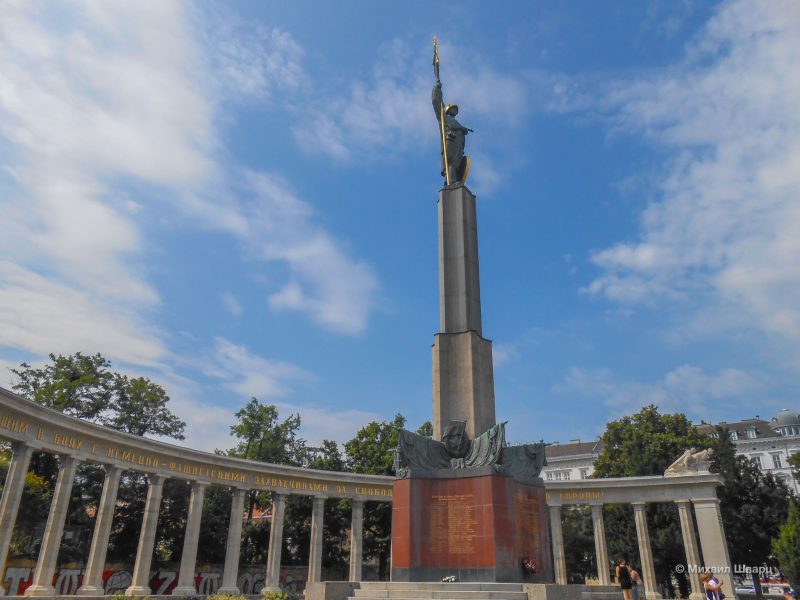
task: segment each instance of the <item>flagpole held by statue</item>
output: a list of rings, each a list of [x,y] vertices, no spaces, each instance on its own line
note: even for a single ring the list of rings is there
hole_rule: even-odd
[[[432,93],[432,102],[435,113],[439,122],[442,152],[442,168],[441,173],[445,178],[445,182],[447,186],[459,183],[464,184],[468,176],[470,164],[470,158],[464,154],[466,134],[474,131],[461,125],[455,118],[458,113],[458,105],[454,104],[444,105],[439,70],[440,59],[437,39],[434,35],[434,53],[433,64],[436,81]]]

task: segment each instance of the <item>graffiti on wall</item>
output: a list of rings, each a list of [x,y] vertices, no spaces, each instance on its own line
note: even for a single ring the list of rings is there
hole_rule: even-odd
[[[25,591],[32,583],[35,566],[31,561],[20,561],[31,564],[10,563],[5,573],[4,582],[8,595],[23,595]],[[53,581],[56,595],[74,595],[83,583],[84,568],[74,565],[66,565],[56,570]],[[132,583],[132,569],[128,566],[111,566],[103,572],[103,584],[106,595],[125,590]],[[170,595],[178,582],[178,568],[170,566],[152,571],[149,583],[153,595]],[[198,595],[209,595],[215,593],[222,583],[222,566],[208,566],[195,573],[195,585]],[[254,566],[245,568],[239,572],[237,586],[243,594],[259,594],[264,586],[265,567]],[[283,567],[280,576],[280,587],[286,591],[301,592],[305,586],[307,567]]]

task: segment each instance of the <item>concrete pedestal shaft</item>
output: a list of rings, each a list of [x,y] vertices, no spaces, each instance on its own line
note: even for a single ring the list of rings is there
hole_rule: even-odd
[[[206,483],[194,482],[191,486],[191,494],[185,530],[185,534],[178,583],[172,594],[176,596],[193,596],[197,594],[195,583],[195,571],[204,494]]]
[[[452,334],[440,333],[436,335],[432,351],[433,363],[433,416],[434,438],[441,439],[441,431],[449,420],[465,420],[467,424],[467,434],[472,439],[483,433],[495,424],[493,369],[491,341],[482,338],[474,331]]]
[[[273,493],[273,508],[270,532],[267,565],[264,588],[264,592],[280,590],[279,579],[280,573],[283,531],[286,498],[286,494]]]
[[[360,500],[351,500],[352,510],[350,544],[349,581],[354,582],[361,581],[362,577],[363,547],[363,524],[364,502]]]
[[[234,488],[233,492],[228,533],[222,584],[218,592],[220,594],[239,595],[241,592],[237,586],[237,581],[240,555],[242,523],[245,499],[248,491],[244,489]]]
[[[692,565],[700,566],[700,557],[695,535],[694,522],[692,511],[692,505],[690,500],[680,500],[675,502],[678,509],[680,520],[682,536],[685,550],[687,567],[686,576],[690,580],[691,589],[690,600],[702,600],[706,597],[703,586],[699,578],[699,573],[693,572]]]
[[[729,596],[733,596],[733,581],[731,575],[731,564],[719,506],[719,500],[715,498],[708,498],[704,499],[693,499],[704,566],[708,569],[712,569],[720,581],[724,583],[723,591]]]
[[[32,584],[25,592],[25,596],[55,596],[55,590],[52,584],[63,534],[64,525],[67,514],[76,469],[79,462],[77,458],[63,454],[60,458],[60,468],[43,537]]]
[[[561,514],[561,505],[550,505],[549,508],[553,558],[555,577],[555,583],[561,585],[567,585],[567,576]]]
[[[653,557],[646,516],[646,504],[642,502],[634,502],[633,505],[641,564],[642,578],[644,583],[646,600],[661,600],[661,595],[657,591]]]
[[[325,497],[313,497],[312,514],[310,533],[310,546],[308,576],[308,582],[317,582],[321,581],[321,576],[323,545],[324,515]]]
[[[9,466],[0,504],[0,575],[4,573],[7,559],[8,551],[14,528],[22,495],[24,490],[26,476],[33,451],[32,447],[21,442],[15,442],[12,447],[13,455]],[[0,595],[5,595],[6,591],[2,585],[2,579],[0,579]]]
[[[122,469],[113,465],[105,465],[106,472],[99,506],[97,512],[90,551],[82,586],[77,591],[77,595],[90,596],[101,596],[105,594],[102,578],[107,553],[107,549],[114,513]]]
[[[603,505],[592,505],[591,507],[597,567],[598,571],[598,578],[600,585],[611,585],[610,570],[603,516]]]
[[[438,212],[440,320],[440,332],[436,337],[433,352],[433,438],[441,440],[442,428],[449,420],[466,420],[468,437],[473,438],[483,433],[495,424],[495,414],[491,346],[491,342],[482,338],[476,206],[475,196],[463,185],[442,189],[439,194]]]
[[[134,570],[131,585],[125,591],[125,596],[146,596],[152,593],[149,585],[150,573],[156,533],[165,477],[157,475],[150,475],[147,497],[139,541],[136,554]]]

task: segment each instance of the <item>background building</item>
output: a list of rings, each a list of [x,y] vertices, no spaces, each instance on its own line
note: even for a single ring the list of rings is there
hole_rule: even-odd
[[[793,474],[788,461],[789,457],[800,450],[800,414],[784,408],[768,422],[758,417],[730,423],[722,421],[716,424],[702,422],[696,426],[700,432],[713,437],[717,436],[716,425],[727,429],[736,447],[737,454],[745,456],[754,462],[762,471],[771,473],[781,480],[793,491],[800,494],[800,486]],[[602,441],[599,439],[587,442],[578,439],[562,444],[556,443],[547,447],[546,453],[548,464],[543,470],[542,477],[548,480],[566,480],[585,479],[593,473],[594,465],[602,450]]]

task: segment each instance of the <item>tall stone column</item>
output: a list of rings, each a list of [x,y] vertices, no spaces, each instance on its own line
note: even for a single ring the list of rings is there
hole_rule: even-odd
[[[146,503],[137,551],[131,585],[125,591],[125,596],[146,596],[152,594],[149,586],[150,572],[163,488],[165,477],[160,475],[150,476]]]
[[[591,508],[593,524],[594,539],[598,574],[598,578],[600,585],[611,585],[608,553],[604,526],[603,511],[603,505],[592,505]]]
[[[643,502],[632,502],[635,519],[641,564],[642,577],[644,583],[646,600],[660,600],[661,596],[657,589],[653,558],[646,516],[646,504]]]
[[[693,499],[704,565],[707,569],[713,569],[718,578],[724,585],[723,590],[729,598],[733,596],[733,581],[731,575],[731,564],[719,506],[719,500],[715,497]]]
[[[194,580],[203,502],[206,483],[193,482],[191,486],[191,495],[187,518],[178,584],[171,594],[178,596],[195,596],[197,592]]]
[[[679,513],[682,536],[684,543],[687,564],[686,577],[690,581],[691,589],[690,600],[702,600],[706,597],[703,586],[699,578],[699,573],[692,571],[691,565],[700,566],[700,556],[695,535],[691,501],[687,500],[675,500]]]
[[[285,494],[273,493],[273,511],[270,531],[268,555],[265,582],[263,591],[280,591],[280,572],[283,530],[286,496]]]
[[[321,574],[323,547],[324,513],[324,509],[326,498],[323,496],[313,497],[313,503],[310,533],[310,547],[308,577],[308,582],[317,582],[321,581]]]
[[[79,460],[69,455],[60,455],[60,468],[43,537],[32,584],[25,592],[25,596],[55,596],[55,590],[52,583],[62,539],[65,520],[67,515],[75,473]]]
[[[363,525],[364,501],[354,499],[351,501],[352,509],[350,545],[349,581],[361,581],[362,577],[363,547]]]
[[[467,421],[467,433],[471,439],[495,425],[495,406],[491,342],[482,336],[477,229],[476,198],[464,185],[458,185],[440,190],[438,204],[440,328],[433,345],[433,437],[440,441],[443,427],[450,419]]]
[[[239,595],[241,592],[237,586],[237,580],[239,565],[241,542],[241,538],[244,503],[248,490],[234,487],[233,492],[227,542],[222,585],[218,591],[219,594]]]
[[[555,576],[555,583],[562,585],[567,585],[567,576],[563,536],[561,513],[561,505],[549,505],[553,557]]]
[[[7,475],[0,502],[0,595],[5,595],[7,590],[4,589],[2,576],[4,575],[8,552],[17,517],[19,507],[24,488],[27,473],[33,451],[32,447],[22,442],[15,442],[12,446],[13,454]]]
[[[77,590],[77,595],[92,596],[104,596],[104,590],[102,578],[114,513],[122,469],[113,465],[105,465],[106,471],[103,488],[96,518],[90,551],[82,586]]]

